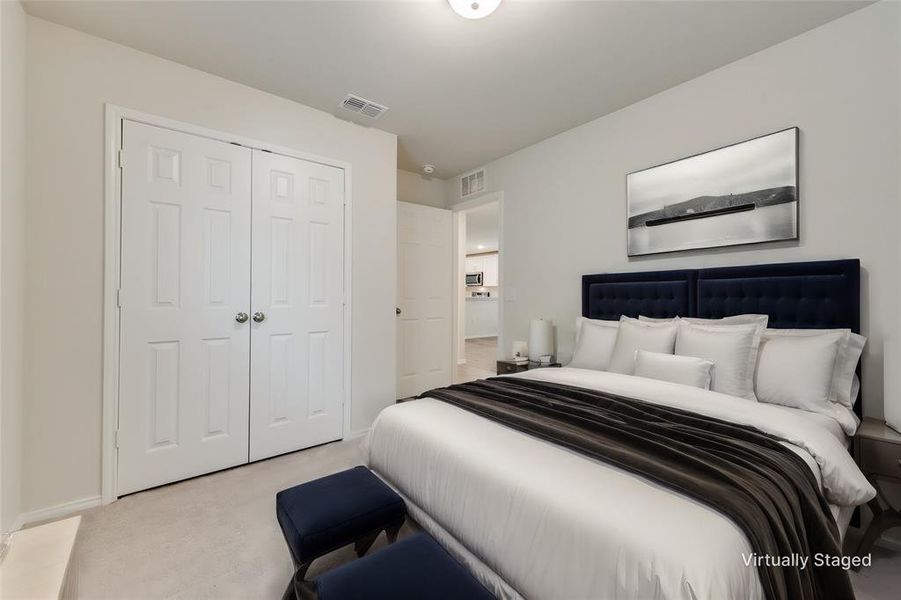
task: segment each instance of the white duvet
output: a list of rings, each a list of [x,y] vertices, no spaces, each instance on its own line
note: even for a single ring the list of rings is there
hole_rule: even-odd
[[[424,399],[388,407],[379,415],[369,435],[368,465],[406,497],[412,516],[470,567],[486,585],[501,597],[572,599],[661,598],[761,598],[762,592],[755,567],[746,567],[744,559],[752,550],[742,531],[721,513],[640,477],[519,432],[438,400]],[[533,370],[516,376],[599,389],[749,425],[783,438],[810,465],[835,513],[865,502],[876,494],[848,453],[841,429],[822,416],[670,383],[604,372],[566,368]]]

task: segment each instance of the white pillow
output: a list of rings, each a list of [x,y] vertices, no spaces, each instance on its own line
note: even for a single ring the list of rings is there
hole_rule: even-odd
[[[836,361],[841,346],[847,335],[839,330],[812,335],[804,336],[780,335],[764,335],[760,345],[755,384],[756,395],[759,401],[791,407],[813,412],[822,412],[832,404],[830,400]]]
[[[701,388],[707,390],[710,386],[714,362],[698,358],[650,352],[638,350],[635,357],[635,376],[671,382]]]
[[[608,371],[630,375],[634,373],[635,359],[635,352],[639,350],[668,354],[673,353],[677,330],[677,323],[652,323],[642,322],[636,319],[623,316],[620,320],[619,330],[609,364]]]
[[[735,325],[701,325],[679,320],[679,328],[675,348],[675,355],[692,356],[713,361],[715,368],[710,389],[733,396],[756,400],[754,392],[754,377],[762,328],[757,324]]]
[[[576,343],[571,362],[567,366],[577,368],[604,370],[608,368],[611,356],[616,339],[620,321],[597,320],[578,317],[576,324]]]
[[[848,329],[766,329],[763,334],[764,338],[785,337],[814,337],[829,333],[841,333],[843,337],[838,352],[835,363],[830,396],[830,400],[841,404],[852,410],[859,392],[859,380],[855,389],[854,384],[856,369],[866,342],[868,338],[852,332]]]
[[[691,317],[676,317],[672,319],[668,319],[639,316],[639,320],[650,322],[668,322],[679,319],[695,324],[714,325],[758,324],[766,328],[768,321],[769,315],[747,314],[729,316],[717,319],[711,319]]]

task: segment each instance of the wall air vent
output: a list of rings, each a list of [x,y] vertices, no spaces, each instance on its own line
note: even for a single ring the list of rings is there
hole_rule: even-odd
[[[462,175],[460,179],[460,197],[464,198],[478,194],[486,190],[485,170],[483,168],[478,170]]]
[[[370,119],[377,119],[390,109],[389,108],[353,94],[348,94],[341,103],[341,107],[349,111],[360,114]]]

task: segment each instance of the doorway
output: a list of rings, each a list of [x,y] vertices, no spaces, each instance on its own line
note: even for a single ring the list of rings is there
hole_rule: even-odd
[[[502,193],[497,193],[455,206],[457,276],[455,283],[456,320],[455,359],[454,384],[495,376],[501,336],[502,295],[501,278],[503,257],[502,252]]]

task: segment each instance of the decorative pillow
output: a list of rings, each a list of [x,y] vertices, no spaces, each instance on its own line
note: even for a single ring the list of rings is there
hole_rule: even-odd
[[[675,354],[683,356],[691,356],[712,361],[715,365],[710,390],[756,401],[754,390],[754,377],[762,328],[757,324],[735,325],[705,325],[695,324],[680,319],[678,323],[679,327],[675,348]]]
[[[852,332],[848,329],[766,329],[763,333],[764,338],[789,337],[815,337],[830,333],[840,333],[842,338],[835,361],[829,400],[842,404],[851,410],[856,402],[859,391],[859,379],[856,389],[854,383],[856,369],[867,338]]]
[[[623,316],[620,320],[620,325],[608,368],[608,371],[632,375],[634,373],[635,359],[635,352],[641,350],[666,354],[673,354],[677,330],[677,323],[649,323]]]
[[[576,323],[576,343],[572,359],[568,367],[602,370],[606,370],[609,365],[619,326],[619,321],[598,320],[579,317]]]
[[[698,358],[650,352],[638,350],[635,357],[635,376],[671,382],[709,390],[714,362]]]
[[[813,335],[804,336],[782,335],[764,335],[760,345],[755,384],[756,395],[759,401],[791,407],[813,412],[822,412],[830,407],[836,359],[847,334],[841,331],[832,331]]]
[[[712,325],[726,325],[749,324],[755,324],[760,325],[765,328],[768,323],[768,315],[747,314],[729,316],[717,319],[711,319],[691,317],[678,317],[671,319],[664,319],[639,316],[639,320],[650,322],[667,322],[679,319],[695,324]]]

